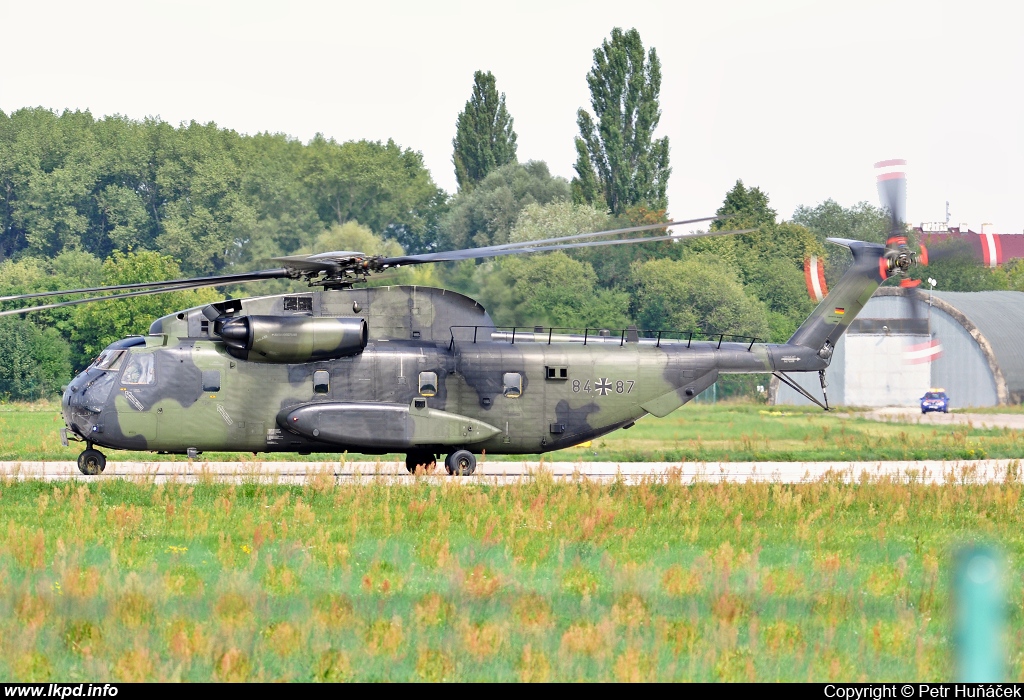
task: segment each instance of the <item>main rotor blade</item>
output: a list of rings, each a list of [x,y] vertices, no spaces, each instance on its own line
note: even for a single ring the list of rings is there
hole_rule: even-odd
[[[154,282],[145,282],[68,290],[61,290],[0,297],[0,302],[66,295],[111,291],[126,289],[140,289],[198,283],[199,286],[217,286],[221,284],[231,284],[250,281],[288,277],[288,271],[284,268],[279,268],[253,272]]]
[[[744,229],[740,230],[696,232],[694,233],[602,241],[592,241],[530,247],[491,249],[469,249],[456,251],[379,259],[375,262],[381,267],[396,267],[404,265],[454,261],[468,259],[494,257],[516,254],[524,254],[592,247],[638,243],[677,240],[700,237],[729,235],[752,232],[758,229]]]
[[[343,252],[344,260],[335,260],[332,253],[315,256],[296,256],[278,259],[288,267],[244,273],[74,289],[50,291],[0,297],[0,302],[123,290],[136,290],[128,293],[87,298],[1,311],[0,316],[22,314],[87,303],[254,281],[314,274],[320,271],[337,274],[346,270],[354,262],[360,270],[380,272],[388,268],[406,265],[473,259],[601,246],[675,240],[705,236],[716,236],[750,232],[754,230],[693,232],[684,234],[630,238],[607,241],[594,241],[588,239],[662,229],[678,225],[731,218],[716,216],[640,225],[605,231],[443,252],[384,258],[369,256],[362,260],[362,253]]]
[[[330,275],[345,271],[358,273],[379,271],[395,264],[394,260],[401,258],[403,264],[416,264],[490,257],[498,251],[531,248],[541,245],[574,242],[579,240],[662,229],[689,223],[727,219],[734,215],[706,217],[685,220],[653,223],[603,231],[583,233],[538,240],[523,241],[465,249],[383,258],[354,251],[340,251],[279,257],[271,259],[304,274],[326,272]]]
[[[0,317],[11,315],[16,315],[88,303],[121,299],[142,296],[197,289],[204,287],[243,283],[252,280],[242,279],[233,279],[233,280],[213,282],[209,281],[187,283],[156,289],[150,289],[100,297],[90,297],[30,307],[0,311]]]
[[[756,227],[737,230],[699,232],[688,234],[682,234],[635,238],[631,239],[620,239],[608,241],[593,241],[552,246],[546,246],[525,251],[519,249],[497,252],[501,255],[514,254],[520,252],[542,252],[581,248],[659,241],[678,241],[683,239],[749,233],[757,231]]]
[[[567,236],[528,241],[521,241],[474,249],[477,250],[491,250],[565,242],[576,239],[581,239],[599,237],[658,229],[685,224],[720,220],[731,218],[735,215],[716,216],[651,224],[641,225],[611,230],[589,233],[575,234]]]
[[[716,221],[732,217],[707,216],[696,219],[687,219],[679,221],[666,221],[650,224],[644,224],[588,233],[576,233],[537,240],[518,240],[514,243],[502,244],[495,246],[484,246],[480,248],[468,248],[456,251],[443,251],[436,253],[423,253],[415,255],[400,256],[402,265],[413,265],[434,262],[449,262],[455,260],[471,260],[475,258],[489,258],[499,254],[498,251],[512,251],[551,244],[567,243],[573,240],[654,230],[703,221]],[[378,261],[384,265],[395,265],[391,261],[399,258],[383,258]],[[644,240],[644,238],[630,238],[630,240]]]

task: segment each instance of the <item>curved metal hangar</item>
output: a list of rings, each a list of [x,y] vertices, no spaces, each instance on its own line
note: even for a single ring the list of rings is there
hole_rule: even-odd
[[[1024,293],[1004,291],[980,292],[919,292],[915,297],[896,287],[879,288],[838,344],[827,373],[829,402],[835,405],[868,406],[917,406],[921,396],[932,387],[943,387],[950,398],[950,408],[1020,404],[1024,399]],[[773,378],[770,391],[773,404],[808,404],[807,400]],[[816,382],[804,386],[815,395],[821,395]]]

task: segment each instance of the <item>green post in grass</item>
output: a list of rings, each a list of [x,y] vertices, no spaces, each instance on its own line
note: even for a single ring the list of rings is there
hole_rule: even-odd
[[[1004,624],[1004,602],[1001,578],[1001,558],[993,547],[973,544],[957,552],[954,577],[955,617],[956,628],[954,637],[957,666],[957,681],[978,683],[999,682],[1005,680],[1005,655],[1003,646]]]

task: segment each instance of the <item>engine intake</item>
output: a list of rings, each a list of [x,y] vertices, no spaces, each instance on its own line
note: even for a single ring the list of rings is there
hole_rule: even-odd
[[[216,322],[214,332],[222,338],[230,355],[242,360],[271,363],[300,363],[309,361],[324,360],[359,354],[368,343],[368,329],[364,319],[357,317],[328,318],[320,317],[241,316]]]

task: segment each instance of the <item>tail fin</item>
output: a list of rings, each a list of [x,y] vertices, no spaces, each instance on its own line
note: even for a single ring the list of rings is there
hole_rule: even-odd
[[[853,255],[854,261],[850,268],[789,340],[788,344],[810,348],[827,361],[839,339],[859,313],[877,288],[887,277],[886,247],[880,244],[846,239],[828,238],[829,242],[847,247]]]

